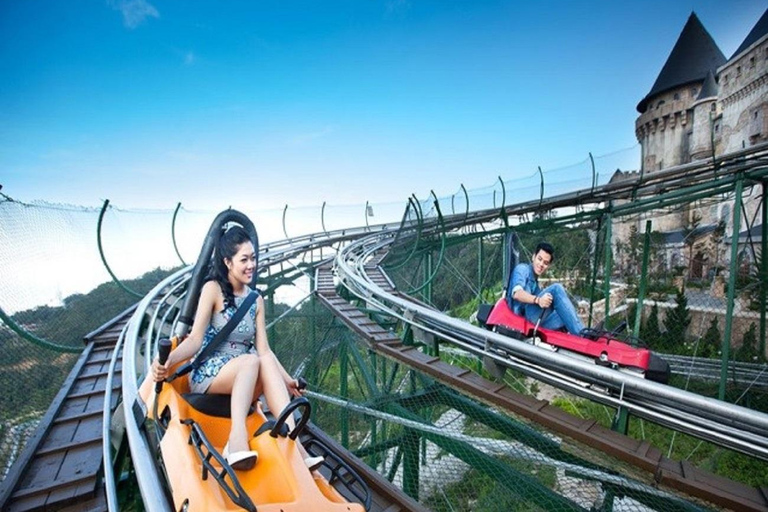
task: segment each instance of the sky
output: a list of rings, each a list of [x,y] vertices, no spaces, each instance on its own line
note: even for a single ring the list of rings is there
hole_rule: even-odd
[[[545,171],[629,148],[625,168],[638,168],[639,151],[634,133],[637,104],[650,89],[691,12],[695,11],[728,59],[767,7],[764,1],[743,0],[557,1],[448,0],[248,1],[213,2],[156,0],[26,0],[0,2],[0,181],[3,193],[18,200],[98,206],[106,199],[123,208],[173,209],[178,201],[189,209],[216,210],[231,205],[259,209],[308,206],[398,202],[413,194],[453,194],[463,183],[468,190],[531,175],[540,165]]]

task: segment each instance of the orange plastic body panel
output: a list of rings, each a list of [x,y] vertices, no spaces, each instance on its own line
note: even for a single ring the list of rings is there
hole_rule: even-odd
[[[361,504],[348,502],[321,476],[315,477],[307,468],[295,442],[287,437],[273,438],[266,432],[250,440],[250,449],[258,451],[258,461],[253,469],[245,471],[235,471],[240,484],[249,496],[259,512],[315,511],[320,512],[365,512]],[[188,392],[188,382],[186,376],[164,385],[158,397],[158,414],[162,414],[165,407],[169,407],[171,419],[160,445],[162,456],[176,511],[188,500],[188,511],[237,511],[242,509],[233,503],[213,477],[202,480],[202,464],[193,446],[189,443],[191,427],[181,423],[180,419],[192,419],[200,426],[211,443],[221,452],[228,438],[230,427],[230,419],[209,416],[194,409],[182,398],[182,393]],[[259,411],[255,411],[247,417],[248,432],[254,432],[268,419]],[[152,389],[148,402],[148,416],[152,418],[155,395]],[[211,459],[217,468],[215,459]]]

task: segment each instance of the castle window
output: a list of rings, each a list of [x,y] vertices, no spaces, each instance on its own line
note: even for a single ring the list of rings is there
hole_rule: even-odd
[[[754,68],[755,64],[755,57],[753,56],[752,58],[751,56],[749,60],[750,64],[750,68]]]
[[[725,224],[730,218],[730,205],[725,203],[722,207],[720,217],[720,221],[724,222]]]
[[[665,104],[665,100],[661,100],[657,103],[656,107],[657,109],[663,105]]]
[[[723,83],[726,84],[728,83],[729,75],[727,74],[725,74],[723,78]]]
[[[711,105],[711,111],[714,112],[716,111],[716,105],[717,104],[713,103]]]
[[[737,66],[736,74],[737,78],[739,76],[741,76],[741,66]]]
[[[679,100],[680,98],[679,93],[675,93],[673,99],[675,100]]]

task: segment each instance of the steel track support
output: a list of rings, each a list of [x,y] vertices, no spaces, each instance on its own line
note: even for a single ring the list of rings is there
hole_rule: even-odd
[[[478,237],[477,260],[477,275],[478,291],[482,292],[483,288],[483,271],[484,273],[483,264],[484,251],[483,248],[483,237]]]
[[[649,259],[650,242],[652,221],[647,219],[646,224],[643,249],[643,258],[638,296],[634,326],[633,331],[632,346],[636,346],[642,318],[643,303],[646,290],[646,284]]]
[[[604,275],[604,293],[605,305],[604,328],[609,328],[610,302],[610,287],[611,271],[612,239],[612,217],[611,213],[606,213],[604,247],[605,252]]]
[[[721,347],[721,375],[718,396],[719,400],[725,400],[725,395],[727,379],[728,364],[730,353],[731,338],[732,330],[736,281],[738,270],[738,243],[740,230],[741,212],[741,204],[743,189],[743,176],[738,176],[736,183],[733,216],[733,228],[731,244],[731,257],[726,316],[725,321],[725,330]]]
[[[594,294],[596,286],[596,282],[599,264],[599,256],[600,252],[599,249],[600,235],[602,228],[603,218],[602,216],[598,218],[598,224],[595,233],[594,243],[592,247],[593,255],[593,261],[591,281],[590,292],[588,327],[592,328],[593,320]]]
[[[424,296],[428,304],[432,304],[432,294],[433,286],[432,288],[433,268],[433,255],[431,250],[428,250],[425,254],[424,273],[424,277],[426,284],[424,291]]]
[[[348,398],[348,367],[347,346],[348,342],[346,338],[340,343],[339,350],[340,374],[340,397],[346,401]],[[341,443],[344,448],[349,449],[349,420],[347,408],[342,408],[341,413]]]
[[[762,203],[761,207],[762,211],[761,250],[761,268],[758,269],[760,281],[760,301],[761,305],[760,324],[759,352],[762,358],[766,357],[765,351],[766,347],[766,316],[768,308],[767,296],[768,294],[768,180],[762,180]]]
[[[628,431],[629,421],[629,412],[627,408],[620,406],[617,411],[612,421],[611,429],[617,432],[622,434],[627,435]]]

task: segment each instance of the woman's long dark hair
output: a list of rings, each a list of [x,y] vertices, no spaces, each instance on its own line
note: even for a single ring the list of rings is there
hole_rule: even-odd
[[[253,242],[244,228],[236,225],[224,232],[216,244],[213,255],[213,259],[208,276],[206,280],[214,280],[219,283],[224,295],[224,308],[235,307],[234,292],[232,285],[229,281],[228,276],[228,269],[224,261],[226,259],[233,259],[241,245],[246,242]]]

